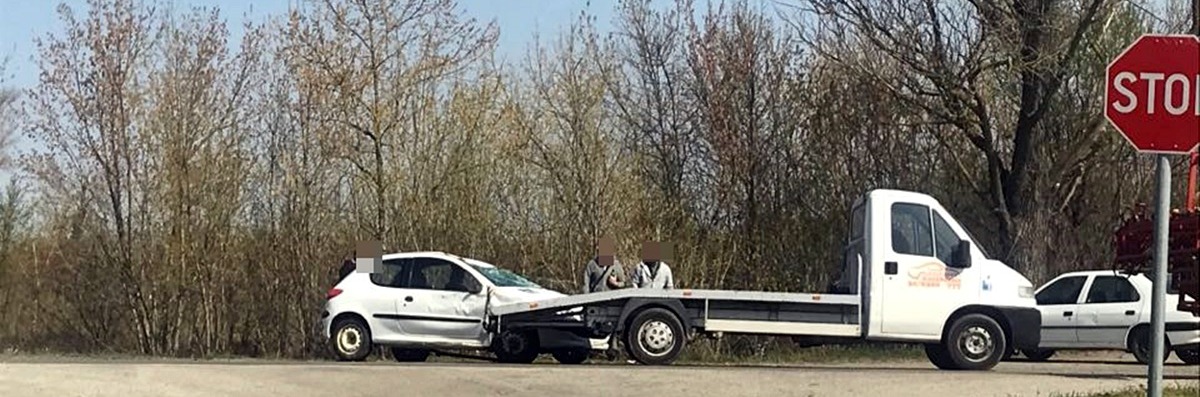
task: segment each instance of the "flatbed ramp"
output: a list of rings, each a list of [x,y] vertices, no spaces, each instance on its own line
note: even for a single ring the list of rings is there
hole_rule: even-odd
[[[861,337],[859,295],[717,290],[703,290],[681,289],[673,290],[623,289],[575,295],[537,301],[500,305],[490,309],[490,314],[501,329],[512,327],[543,327],[600,329],[602,334],[621,329],[632,313],[648,307],[660,307],[672,311],[683,323],[706,332],[719,332],[788,335],[808,335],[846,337]],[[584,315],[571,320],[565,316]]]

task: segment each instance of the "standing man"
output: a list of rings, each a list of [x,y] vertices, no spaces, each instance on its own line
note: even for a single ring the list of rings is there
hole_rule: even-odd
[[[662,252],[661,242],[645,241],[642,246],[641,254],[642,261],[636,265],[633,274],[632,281],[634,288],[674,289],[673,278],[670,267],[664,262],[664,258]]]
[[[587,263],[584,276],[584,293],[598,292],[625,288],[627,280],[622,266],[615,256],[615,243],[609,236],[601,236],[596,243],[597,256]]]

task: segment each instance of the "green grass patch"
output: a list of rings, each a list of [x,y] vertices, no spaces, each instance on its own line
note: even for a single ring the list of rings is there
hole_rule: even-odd
[[[825,345],[805,347],[788,338],[734,336],[718,340],[697,340],[692,343],[678,362],[692,364],[787,364],[810,363],[875,362],[887,362],[921,360],[925,359],[924,352],[919,346],[898,344],[883,344],[869,343],[842,345]]]

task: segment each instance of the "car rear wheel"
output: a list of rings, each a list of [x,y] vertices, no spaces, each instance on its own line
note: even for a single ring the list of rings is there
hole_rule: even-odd
[[[1186,364],[1195,365],[1200,364],[1200,346],[1198,346],[1185,349],[1176,349],[1175,352],[1178,357]]]
[[[1149,365],[1153,346],[1150,330],[1148,326],[1139,326],[1130,333],[1129,349],[1139,363]],[[1169,341],[1164,337],[1164,345],[1162,361],[1166,361],[1170,355],[1171,349]]]
[[[332,342],[335,355],[339,361],[363,361],[370,353],[373,348],[370,331],[366,324],[360,319],[353,317],[338,320],[334,325]]]

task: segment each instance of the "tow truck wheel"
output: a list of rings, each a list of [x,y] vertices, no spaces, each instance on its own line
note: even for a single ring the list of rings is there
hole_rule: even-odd
[[[552,352],[552,356],[561,364],[580,364],[584,362],[589,358],[590,352],[588,349],[560,349]]]
[[[333,328],[333,335],[332,339],[333,349],[338,361],[362,361],[369,355],[373,348],[369,329],[363,321],[357,318],[349,317],[337,321]]]
[[[988,316],[980,314],[968,314],[956,320],[953,324],[944,342],[944,347],[955,367],[966,370],[987,370],[999,363],[1008,347],[1003,330],[995,320]]]
[[[391,350],[392,355],[395,360],[399,362],[425,362],[430,354],[429,350],[418,349],[398,348],[394,347]]]
[[[529,332],[505,331],[498,336],[494,350],[498,360],[503,363],[524,364],[532,363],[538,357],[538,343],[535,336]]]
[[[1021,351],[1025,357],[1031,361],[1043,362],[1046,361],[1055,354],[1055,351],[1050,349],[1036,349],[1032,350]]]
[[[626,346],[633,358],[640,363],[648,365],[663,365],[671,363],[677,358],[685,345],[686,335],[679,319],[670,311],[660,308],[649,308],[638,313],[625,331]]]
[[[1176,349],[1175,352],[1178,357],[1186,364],[1195,365],[1200,364],[1200,346],[1190,348],[1186,349]]]

